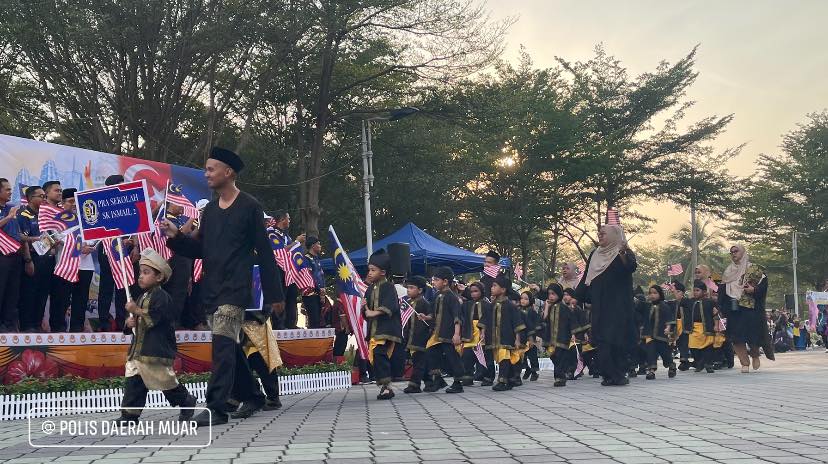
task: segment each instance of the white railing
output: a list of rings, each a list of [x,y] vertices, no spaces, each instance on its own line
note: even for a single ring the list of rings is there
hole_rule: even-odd
[[[8,420],[25,419],[29,417],[29,411],[34,410],[31,417],[52,417],[60,415],[73,414],[66,409],[85,408],[84,413],[112,411],[119,409],[123,395],[123,388],[113,388],[75,392],[57,392],[16,395],[0,395],[0,420]],[[280,395],[284,395],[351,388],[351,371],[337,371],[331,372],[285,376],[279,376]],[[197,398],[198,403],[204,403],[206,399],[207,382],[185,384],[190,393]],[[147,397],[146,407],[169,406],[161,391],[150,391]]]

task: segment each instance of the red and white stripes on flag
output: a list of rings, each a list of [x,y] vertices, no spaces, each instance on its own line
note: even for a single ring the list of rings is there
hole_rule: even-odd
[[[161,230],[158,223],[156,223],[155,231],[153,232],[142,233],[137,235],[137,241],[140,249],[143,250],[149,248],[151,248],[158,252],[165,260],[169,260],[172,256],[172,251],[166,246],[166,238],[164,234]]]
[[[482,340],[479,340],[477,344],[473,349],[473,352],[479,364],[483,366],[487,365],[485,358],[484,348],[483,345]]]
[[[201,281],[203,270],[203,259],[194,259],[193,274],[193,283]]]
[[[122,269],[126,269],[126,286],[132,286],[135,282],[135,278],[133,266],[129,256],[120,249],[117,239],[104,239],[102,245],[105,246],[105,252],[111,269],[114,282],[117,289],[124,289],[125,283]],[[124,267],[122,268],[122,263]]]
[[[606,213],[606,225],[621,225],[619,213],[617,209],[613,207],[609,207]]]
[[[69,230],[64,236],[63,241],[63,246],[59,260],[54,270],[54,275],[60,277],[69,282],[78,282],[79,278],[78,274],[81,256],[81,252],[82,242],[80,236],[80,229]]]
[[[20,199],[20,204],[21,208],[26,207],[28,204],[28,200],[26,196],[26,191],[29,187],[23,184],[18,184]]]
[[[577,356],[577,360],[576,367],[574,373],[575,376],[578,376],[584,370],[585,366],[581,353],[581,351],[578,346],[577,344],[575,345]]]
[[[667,275],[670,276],[676,276],[681,275],[684,271],[683,267],[681,263],[677,263],[679,264],[673,264],[668,266],[667,271]]]
[[[517,263],[514,268],[514,273],[515,277],[519,280],[522,280],[523,275],[523,271],[522,267],[520,263]]]
[[[411,305],[408,296],[404,296],[399,298],[399,302],[401,311],[401,317],[402,327],[405,327],[406,324],[415,312],[413,305]]]
[[[357,272],[340,242],[332,225],[329,230],[334,251],[334,263],[336,267],[337,292],[340,302],[348,313],[348,320],[351,326],[360,355],[364,359],[368,359],[368,346],[365,336],[367,329],[367,325],[361,311],[365,296],[368,287]]]
[[[55,217],[64,210],[59,206],[54,206],[46,202],[45,202],[40,205],[38,213],[38,227],[41,232],[50,231],[60,231],[65,230],[65,223],[64,223]]]
[[[290,259],[287,264],[288,268],[286,275],[285,282],[286,286],[296,284],[299,290],[302,290],[315,288],[315,283],[313,277],[310,272],[308,263],[303,253],[304,249],[298,241],[290,248]]]
[[[20,249],[21,245],[19,242],[7,234],[2,230],[0,230],[0,254],[7,255],[15,253]]]
[[[484,265],[483,272],[486,275],[493,278],[496,278],[499,273],[500,273],[501,267],[498,263],[494,265]]]

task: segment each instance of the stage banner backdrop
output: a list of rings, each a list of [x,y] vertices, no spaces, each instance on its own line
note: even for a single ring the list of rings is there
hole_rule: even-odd
[[[211,198],[202,170],[89,150],[0,134],[0,176],[11,180],[13,189],[12,204],[19,205],[21,198],[21,186],[41,185],[50,180],[59,180],[64,188],[76,188],[81,191],[104,186],[105,179],[112,174],[123,174],[126,182],[146,180],[147,192],[152,204],[163,202],[168,181],[181,188],[183,194],[194,203],[203,198]],[[90,292],[90,311],[87,315],[89,319],[97,319],[97,284],[100,278],[96,272]],[[97,258],[97,252],[92,256]]]
[[[0,381],[5,384],[12,384],[29,377],[46,379],[72,375],[91,379],[122,376],[132,336],[119,333],[55,333],[51,334],[0,334]],[[311,329],[279,330],[275,332],[282,359],[287,367],[297,367],[333,361],[333,343],[335,334],[333,328]],[[207,331],[176,331],[177,351],[174,368],[179,373],[193,373],[208,372],[211,367],[211,333]]]

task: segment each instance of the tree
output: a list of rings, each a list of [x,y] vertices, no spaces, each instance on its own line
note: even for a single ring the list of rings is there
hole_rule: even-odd
[[[316,233],[321,212],[319,202],[324,149],[331,136],[331,126],[341,123],[342,118],[383,103],[372,90],[382,89],[385,94],[400,95],[417,80],[448,82],[467,76],[489,65],[502,51],[502,35],[512,20],[492,22],[484,8],[469,0],[370,0],[362,2],[323,1],[312,3],[315,23],[289,65],[295,96],[295,118],[297,138],[299,193],[299,204],[303,224],[309,233]]]
[[[704,220],[696,223],[696,234],[698,243],[699,263],[708,265],[714,273],[721,274],[729,263],[729,259],[723,241],[723,235],[719,231],[714,229],[710,221]],[[664,251],[665,260],[661,264],[663,270],[668,265],[681,264],[685,271],[681,279],[683,283],[692,283],[694,272],[691,265],[692,257],[692,242],[691,227],[689,223],[682,226],[679,231],[671,234],[670,238],[674,243],[668,245]]]
[[[764,154],[758,158],[758,173],[751,181],[744,184],[732,220],[734,227],[733,238],[746,239],[754,243],[762,243],[768,247],[768,255],[778,255],[781,259],[773,260],[781,265],[779,272],[790,273],[792,231],[798,231],[799,258],[798,273],[803,284],[817,289],[828,274],[828,208],[828,110],[820,113],[809,114],[806,121],[782,137],[781,154]],[[792,286],[784,290],[792,294]]]
[[[565,233],[577,246],[585,237],[594,243],[595,239],[586,223],[600,225],[607,207],[623,209],[644,198],[669,198],[681,205],[690,203],[681,193],[691,187],[698,193],[691,198],[695,204],[720,207],[721,196],[713,194],[723,189],[721,172],[710,176],[704,168],[714,162],[719,166],[733,151],[715,154],[703,145],[720,134],[732,119],[732,115],[705,117],[682,132],[678,126],[692,102],[683,101],[686,91],[697,78],[694,68],[696,48],[672,65],[664,60],[654,71],[631,78],[621,63],[598,46],[595,57],[585,62],[571,63],[559,57],[559,62],[572,81],[571,92],[574,112],[578,120],[577,149],[582,155],[582,166],[586,171],[578,187],[591,195],[591,202],[583,204],[581,214],[567,221]],[[697,158],[690,162],[682,155],[694,154]],[[626,218],[633,216],[631,211],[623,211]]]

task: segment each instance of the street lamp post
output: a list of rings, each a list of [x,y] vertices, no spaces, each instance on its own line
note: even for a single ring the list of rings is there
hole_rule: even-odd
[[[395,121],[419,112],[419,108],[409,107],[404,107],[392,110],[370,113],[363,113],[361,116],[361,142],[363,173],[363,190],[365,217],[366,235],[366,246],[367,256],[370,256],[373,252],[371,198],[370,189],[373,185],[374,178],[373,167],[373,157],[371,135],[371,121]]]
[[[798,256],[797,231],[794,230],[792,234],[792,258],[793,276],[794,298],[794,311],[796,316],[799,316],[798,284],[797,272]]]

